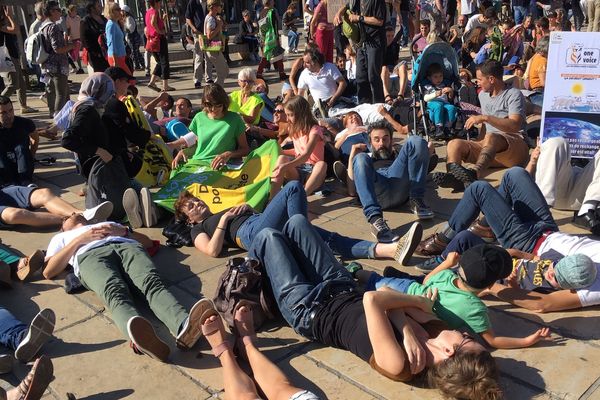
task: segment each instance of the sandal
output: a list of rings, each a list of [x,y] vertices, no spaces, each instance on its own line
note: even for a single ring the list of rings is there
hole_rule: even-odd
[[[14,390],[16,390],[18,394],[18,398],[24,400],[36,400],[41,398],[52,379],[53,373],[53,365],[50,359],[46,356],[42,356],[36,360],[32,368],[28,374]]]
[[[226,351],[231,349],[232,347],[230,342],[224,338],[225,330],[221,316],[213,307],[204,313],[200,321],[202,328],[202,332],[205,337],[211,346],[214,357],[218,358]],[[210,342],[209,337],[218,333],[221,336],[219,345],[214,346]],[[211,316],[216,316],[216,318],[208,323],[206,322]]]
[[[17,276],[21,281],[25,281],[29,279],[34,275],[37,270],[41,269],[44,263],[44,254],[41,250],[37,250],[29,256],[20,259],[18,263],[17,272]]]

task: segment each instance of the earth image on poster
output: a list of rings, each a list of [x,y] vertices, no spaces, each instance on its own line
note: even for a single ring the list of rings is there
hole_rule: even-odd
[[[553,117],[545,119],[544,134],[544,138],[561,137],[572,139],[578,139],[584,141],[600,140],[600,126],[597,125],[591,122],[575,119],[567,118],[551,118]]]

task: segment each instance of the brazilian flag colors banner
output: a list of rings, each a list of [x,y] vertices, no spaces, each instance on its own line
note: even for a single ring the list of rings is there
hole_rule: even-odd
[[[279,156],[279,146],[275,140],[269,140],[259,148],[249,153],[241,167],[237,168],[227,168],[216,171],[207,166],[205,162],[190,160],[184,165],[174,177],[170,179],[160,191],[152,196],[155,203],[169,210],[174,212],[174,204],[181,191],[187,190],[206,203],[213,214],[240,204],[247,203],[257,211],[262,211],[269,196],[270,188],[270,177]]]

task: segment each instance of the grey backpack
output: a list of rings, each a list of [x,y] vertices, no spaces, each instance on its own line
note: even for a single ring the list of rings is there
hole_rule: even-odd
[[[105,201],[111,201],[114,207],[111,215],[109,219],[119,221],[123,219],[126,214],[122,204],[122,200],[125,190],[131,187],[130,180],[121,157],[115,156],[110,162],[106,163],[100,158],[92,159],[88,161],[93,163],[87,179],[87,188],[85,202],[86,208],[91,208],[96,206]]]

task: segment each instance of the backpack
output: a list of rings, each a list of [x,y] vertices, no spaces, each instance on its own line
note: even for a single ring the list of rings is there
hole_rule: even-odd
[[[234,257],[229,259],[226,265],[226,271],[220,276],[213,301],[215,305],[216,310],[220,312],[230,328],[234,328],[234,314],[239,302],[243,300],[252,307],[254,322],[254,328],[259,329],[266,320],[273,319],[278,315],[278,308],[272,293],[269,281],[259,261],[249,258]]]
[[[178,220],[176,217],[173,217],[166,226],[162,229],[162,235],[167,238],[166,245],[170,247],[179,248],[184,246],[187,247],[193,247],[194,245],[191,234],[191,226],[187,222]]]
[[[44,28],[52,24],[52,22],[46,22],[40,27],[39,31],[31,35],[26,39],[24,43],[26,59],[29,64],[34,65],[40,65],[46,62],[50,54],[47,49],[46,42],[45,34],[43,32]]]
[[[122,200],[125,190],[131,187],[129,178],[123,160],[120,156],[115,156],[110,162],[106,163],[99,157],[88,160],[87,163],[93,163],[90,170],[87,180],[87,189],[85,199],[85,205],[87,209],[92,208],[105,201],[111,201],[113,204],[113,211],[109,219],[114,220],[122,220],[126,214],[122,204]]]

